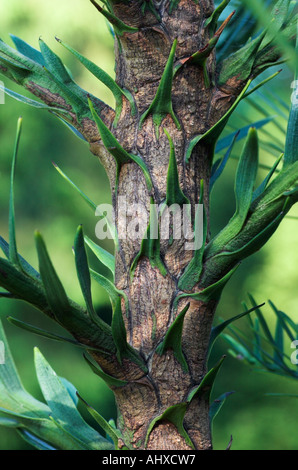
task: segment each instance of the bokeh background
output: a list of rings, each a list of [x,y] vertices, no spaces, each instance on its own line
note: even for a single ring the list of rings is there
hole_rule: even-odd
[[[86,234],[96,241],[94,232],[97,219],[85,202],[64,181],[51,164],[54,160],[63,170],[97,204],[110,201],[110,189],[105,173],[96,158],[89,153],[88,146],[79,140],[45,110],[32,109],[6,96],[5,105],[0,105],[0,234],[7,238],[8,203],[10,168],[17,118],[23,115],[23,129],[16,180],[16,226],[19,252],[36,268],[37,264],[33,235],[35,228],[42,232],[57,270],[70,297],[80,303],[82,298],[76,277],[72,248],[76,227],[82,223]],[[215,386],[214,397],[228,391],[235,391],[213,423],[214,449],[224,449],[233,435],[233,449],[298,449],[297,417],[298,398],[266,397],[267,392],[298,394],[298,380],[280,377],[269,373],[257,372],[228,355]],[[9,33],[17,35],[38,49],[38,40],[40,36],[59,54],[72,71],[79,84],[113,106],[113,98],[109,91],[99,83],[54,40],[56,35],[113,75],[113,39],[105,21],[87,0],[54,0],[50,2],[34,0],[0,0],[1,39],[11,44]],[[242,311],[241,301],[247,300],[247,293],[251,292],[259,303],[270,299],[297,322],[298,288],[298,219],[286,218],[278,231],[261,251],[244,262],[228,285],[222,297],[216,319],[234,316]],[[85,399],[107,418],[115,418],[116,414],[113,395],[101,380],[92,374],[79,351],[69,345],[52,342],[17,329],[5,320],[10,315],[51,331],[60,332],[60,328],[24,303],[0,299],[0,313],[17,365],[26,388],[42,401],[33,366],[33,347],[38,346],[57,373],[73,383]],[[235,146],[224,174],[212,193],[212,229],[215,234],[227,221],[234,211],[233,182],[237,161],[243,142]],[[271,165],[279,152],[268,145],[277,139],[284,143],[287,111],[279,112],[280,106],[275,110],[269,106],[269,112],[274,115],[279,127],[269,122],[261,133],[263,141],[269,143],[261,148],[261,163]],[[292,72],[284,65],[283,72],[265,88],[271,94],[290,104]],[[241,104],[230,122],[230,130],[262,118],[262,111],[268,105],[260,99],[261,110],[257,110],[245,102]],[[30,449],[14,431],[0,428],[0,450]],[[98,285],[93,285],[93,292],[96,308],[108,317],[110,313],[109,298]],[[214,348],[210,360],[211,365],[223,354],[227,353],[227,344],[219,338]],[[274,316],[268,305],[262,310],[273,331]],[[18,87],[4,79],[5,85],[14,90],[23,93]],[[103,241],[102,246],[112,251],[113,247],[110,241]],[[236,325],[245,331],[247,324],[243,319]],[[103,270],[91,256],[92,265],[99,270]],[[258,177],[261,182],[266,173],[261,168]],[[289,215],[295,217],[298,213],[294,207]]]

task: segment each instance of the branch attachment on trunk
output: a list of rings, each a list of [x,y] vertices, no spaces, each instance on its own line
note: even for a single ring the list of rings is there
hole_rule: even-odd
[[[120,144],[115,137],[107,127],[96,112],[90,99],[89,100],[89,105],[95,122],[97,126],[102,140],[104,145],[109,152],[114,158],[116,162],[117,166],[116,187],[117,188],[120,171],[123,164],[128,163],[134,162],[142,169],[147,185],[148,191],[151,191],[152,187],[152,183],[150,174],[147,167],[145,163],[140,156],[131,154],[126,151]]]
[[[172,101],[173,68],[175,53],[177,44],[177,40],[175,39],[172,46],[169,57],[159,84],[155,97],[150,106],[143,114],[140,119],[140,128],[145,120],[151,113],[153,118],[153,122],[155,126],[156,133],[157,139],[159,135],[159,128],[163,119],[168,115],[170,115],[175,123],[178,129],[182,128],[173,110]]]
[[[138,32],[138,28],[132,27],[127,25],[108,10],[106,10],[99,6],[95,0],[90,0],[91,2],[100,13],[109,21],[113,28],[117,36],[121,36],[125,33],[134,33]]]

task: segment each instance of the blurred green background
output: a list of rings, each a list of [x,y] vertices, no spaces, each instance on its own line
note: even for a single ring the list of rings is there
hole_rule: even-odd
[[[109,185],[103,169],[84,143],[80,141],[52,116],[45,111],[28,108],[6,96],[5,105],[0,105],[0,234],[7,238],[8,203],[10,168],[17,118],[23,116],[23,129],[16,180],[16,220],[18,248],[21,254],[36,267],[37,263],[33,237],[34,230],[39,229],[45,238],[54,263],[68,293],[76,302],[83,302],[76,277],[72,249],[75,230],[82,222],[86,234],[96,241],[94,232],[97,219],[85,203],[59,176],[51,162],[55,161],[70,178],[97,204],[110,201]],[[214,392],[215,397],[227,391],[235,391],[214,422],[214,449],[224,449],[233,435],[233,449],[298,449],[297,419],[298,399],[265,397],[265,392],[298,393],[298,380],[279,378],[271,374],[252,371],[249,367],[228,356],[218,378]],[[87,0],[54,0],[50,2],[33,0],[0,0],[1,39],[11,44],[9,33],[15,34],[37,48],[40,35],[56,51],[70,68],[79,84],[112,106],[112,95],[76,62],[54,39],[56,35],[113,75],[113,39],[104,20]],[[265,248],[243,263],[223,294],[216,318],[228,318],[242,311],[241,301],[247,300],[247,292],[251,292],[259,303],[270,299],[297,322],[298,280],[297,220],[287,218]],[[4,320],[10,315],[58,333],[59,327],[23,303],[1,299],[0,312],[16,362],[26,388],[38,398],[42,399],[33,368],[33,347],[37,345],[59,375],[65,377],[75,385],[83,397],[108,419],[116,416],[112,393],[87,367],[80,351],[70,346],[52,342],[17,329]],[[234,211],[233,192],[233,180],[237,161],[232,158],[212,194],[212,227],[214,232],[224,225]],[[265,88],[290,104],[292,74],[285,65],[283,72]],[[267,105],[260,101],[261,110],[256,110],[247,103],[242,103],[230,123],[235,128],[262,118],[262,109]],[[13,431],[0,428],[0,449],[31,449]],[[280,128],[271,123],[260,133],[263,141],[271,142],[270,134],[284,142],[285,117],[271,109]],[[110,315],[109,301],[104,291],[94,284],[93,293],[96,306],[105,315]],[[211,366],[222,354],[227,353],[227,345],[220,339],[214,348],[210,362]],[[264,148],[261,153],[261,163],[272,165],[279,152]],[[262,311],[274,329],[274,316],[267,305]],[[19,92],[24,92],[1,76],[7,87]],[[243,143],[235,145],[232,156],[238,156]],[[113,249],[111,242],[105,241],[101,243],[108,251]],[[243,329],[247,328],[245,319],[236,325]],[[266,173],[260,169],[259,180],[263,179]],[[294,208],[289,215],[295,215],[298,211]],[[97,269],[103,269],[90,258]]]

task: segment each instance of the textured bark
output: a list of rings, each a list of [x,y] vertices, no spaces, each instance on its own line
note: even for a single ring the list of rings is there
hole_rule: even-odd
[[[125,106],[117,126],[113,131],[118,140],[127,151],[141,156],[149,169],[153,184],[153,191],[149,194],[141,169],[135,164],[123,165],[120,174],[118,191],[114,198],[115,209],[120,196],[125,197],[128,206],[136,202],[149,211],[150,195],[158,205],[166,198],[166,182],[170,148],[163,128],[167,129],[174,143],[181,188],[192,204],[198,203],[201,178],[208,189],[212,156],[208,147],[199,144],[194,150],[189,164],[185,165],[185,153],[190,139],[208,130],[227,110],[234,98],[212,85],[206,89],[202,68],[195,65],[190,65],[179,70],[173,82],[172,97],[174,111],[181,125],[180,131],[170,115],[166,116],[161,125],[158,139],[150,114],[140,129],[139,122],[142,114],[150,105],[155,95],[174,40],[178,38],[175,62],[188,57],[206,44],[210,38],[203,25],[214,9],[211,1],[200,1],[198,5],[194,1],[182,0],[170,16],[168,2],[153,2],[160,5],[161,24],[148,12],[145,17],[140,12],[137,2],[129,2],[129,6],[115,3],[114,13],[128,25],[140,27],[137,33],[123,35],[120,39],[121,51],[116,40],[116,81],[134,95],[138,113],[132,117],[129,106]],[[187,303],[185,299],[179,303],[177,309],[173,308],[174,299],[179,294],[178,281],[193,253],[184,249],[185,239],[175,240],[170,246],[167,240],[161,240],[161,257],[167,269],[166,277],[144,257],[140,258],[132,280],[130,276],[130,267],[140,248],[141,240],[122,239],[117,257],[116,274],[116,286],[127,293],[130,309],[128,317],[124,316],[129,342],[142,356],[148,368],[148,373],[130,381],[128,385],[114,390],[119,411],[119,426],[125,437],[124,446],[131,445],[135,448],[144,448],[146,435],[151,421],[162,414],[168,407],[185,402],[191,389],[200,383],[206,372],[206,357],[215,304],[192,301],[184,321],[182,345],[189,371],[185,372],[171,350],[161,356],[155,351],[175,317]],[[184,426],[196,449],[209,449],[212,447],[208,414],[210,405],[204,400],[199,398],[191,403],[185,417]],[[173,424],[166,420],[159,421],[149,436],[147,449],[191,449]],[[212,81],[215,59],[212,53],[206,65]],[[208,191],[204,191],[204,205],[208,214]],[[126,378],[131,375],[128,371],[121,378]],[[114,177],[110,175],[113,187]]]

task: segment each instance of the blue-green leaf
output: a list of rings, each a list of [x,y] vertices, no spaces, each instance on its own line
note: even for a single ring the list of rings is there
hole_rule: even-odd
[[[111,388],[115,388],[122,387],[128,384],[128,382],[118,379],[107,374],[100,368],[98,364],[95,365],[88,357],[88,356],[84,354],[84,357],[87,363],[93,372],[94,373],[98,376]]]
[[[30,59],[42,66],[46,66],[45,61],[41,52],[31,46],[25,42],[25,41],[14,35],[10,34],[10,36],[12,39],[18,51]]]
[[[116,450],[118,450],[118,441],[120,437],[121,439],[121,433],[113,428],[93,407],[91,407],[78,393],[78,397],[81,403],[83,403],[86,408],[90,414],[100,426],[112,440],[114,444]]]
[[[54,420],[61,425],[63,429],[79,441],[84,443],[87,449],[102,450],[111,448],[110,443],[87,424],[80,415],[70,395],[60,379],[45,359],[37,348],[35,348],[35,364],[38,380],[43,394],[51,410]]]
[[[99,319],[95,311],[93,306],[91,288],[91,280],[90,276],[89,265],[85,248],[84,237],[82,226],[79,226],[76,234],[74,246],[75,260],[77,275],[85,302],[88,314],[96,324]]]
[[[12,263],[19,268],[22,269],[17,250],[15,228],[15,219],[14,196],[14,183],[16,168],[17,158],[20,139],[22,126],[22,118],[18,118],[17,131],[13,156],[11,171],[10,191],[9,212],[9,258]]]
[[[264,303],[253,307],[252,308],[241,313],[221,323],[215,327],[212,328],[209,343],[209,354],[216,340],[223,331],[232,323],[243,317],[260,308],[264,305]]]
[[[39,268],[42,281],[45,289],[48,302],[52,311],[57,319],[63,321],[64,318],[71,316],[71,307],[67,296],[60,280],[53,266],[49,256],[43,239],[40,233],[36,231],[35,236],[36,244],[39,262]]]
[[[209,415],[210,421],[211,427],[214,419],[220,411],[226,400],[228,396],[232,395],[235,392],[226,392],[216,399],[213,402],[210,406],[209,411]]]
[[[191,391],[188,396],[187,401],[191,402],[195,396],[199,396],[202,397],[207,401],[209,401],[213,386],[218,373],[221,367],[226,356],[222,356],[222,357],[214,367],[210,369],[204,377],[200,384]]]

